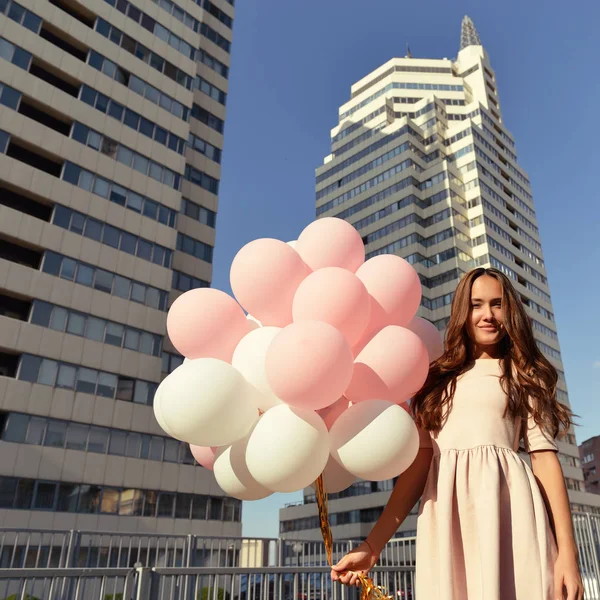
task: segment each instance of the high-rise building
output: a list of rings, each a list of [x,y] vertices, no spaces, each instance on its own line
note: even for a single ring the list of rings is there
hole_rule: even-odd
[[[159,381],[182,361],[166,337],[166,310],[181,292],[210,284],[235,0],[3,0],[0,7],[0,526],[15,527],[232,535],[241,534],[241,502],[222,495],[210,471],[195,465],[186,445],[167,437],[153,418],[152,399]]]
[[[584,441],[579,447],[580,458],[583,470],[585,488],[588,493],[600,494],[600,434]]]
[[[403,257],[415,267],[422,281],[423,297],[419,314],[443,331],[449,319],[451,298],[461,276],[476,266],[493,266],[510,277],[532,319],[538,345],[559,372],[559,401],[569,403],[529,178],[519,164],[514,140],[503,121],[495,74],[472,21],[466,16],[462,23],[460,50],[456,59],[420,59],[409,56],[388,61],[352,86],[350,100],[339,108],[339,123],[331,132],[331,152],[316,172],[316,217],[333,216],[347,220],[361,233],[368,258],[389,252]],[[394,481],[374,482],[359,481],[342,493],[331,495],[330,510],[334,539],[365,537],[385,506]],[[600,499],[584,492],[583,476],[573,431],[558,446],[573,511],[600,512]],[[280,514],[280,531],[285,537],[318,538],[319,534],[314,492],[306,489],[303,505],[284,508]],[[397,535],[413,535],[416,528],[416,506]]]

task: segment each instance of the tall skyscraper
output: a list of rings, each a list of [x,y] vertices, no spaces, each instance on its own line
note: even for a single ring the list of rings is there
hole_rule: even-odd
[[[339,109],[339,124],[331,131],[331,152],[316,172],[316,217],[334,216],[348,220],[362,235],[368,258],[389,252],[403,257],[415,267],[422,281],[423,297],[419,314],[443,331],[448,321],[452,296],[461,275],[477,266],[493,266],[510,277],[531,316],[538,345],[559,372],[559,401],[569,403],[553,311],[528,176],[518,163],[514,140],[503,121],[495,74],[470,17],[463,18],[459,51],[457,59],[393,58],[352,86],[350,100]],[[387,501],[394,481],[375,483],[360,481],[347,490],[331,497],[330,509],[334,538],[365,538]],[[585,493],[577,445],[572,431],[558,446],[573,511],[600,512],[599,497]],[[320,534],[313,490],[306,490],[303,505],[283,509],[280,514],[281,534],[289,537],[317,539]],[[415,534],[417,506],[397,534],[401,536]]]
[[[235,0],[5,0],[0,3],[0,513],[0,526],[221,535],[241,534],[241,502],[223,496],[210,472],[194,464],[188,448],[165,435],[153,418],[152,399],[159,381],[182,361],[165,336],[166,310],[181,292],[210,284]]]

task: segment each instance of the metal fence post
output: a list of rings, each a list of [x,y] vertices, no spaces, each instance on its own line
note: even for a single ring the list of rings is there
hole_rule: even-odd
[[[147,567],[139,567],[136,569],[137,575],[137,582],[136,587],[135,600],[158,600],[159,596],[159,576],[154,572],[153,568]]]

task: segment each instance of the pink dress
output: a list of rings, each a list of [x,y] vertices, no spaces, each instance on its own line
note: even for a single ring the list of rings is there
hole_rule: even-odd
[[[431,436],[425,431],[420,431],[422,448],[432,446],[434,453],[418,516],[416,559],[416,600],[553,600],[553,567],[557,550],[542,496],[531,469],[517,454],[520,438],[528,451],[557,450],[556,444],[531,418],[526,422],[503,417],[507,397],[500,386],[501,366],[498,360],[482,359],[458,379],[452,410],[443,428],[437,435]]]

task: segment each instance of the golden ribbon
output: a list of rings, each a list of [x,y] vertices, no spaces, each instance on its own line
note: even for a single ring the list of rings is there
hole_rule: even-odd
[[[323,477],[321,474],[315,482],[316,494],[320,526],[329,565],[332,566],[332,559],[333,541],[331,529],[328,516],[328,495],[324,489]],[[362,587],[360,600],[393,600],[392,596],[386,595],[384,591],[380,586],[376,586],[371,578],[357,571],[357,575]]]

